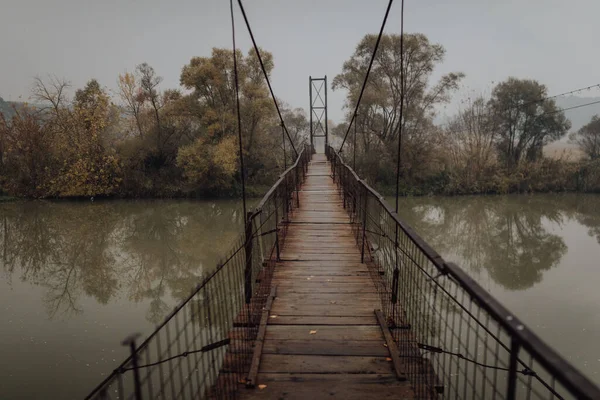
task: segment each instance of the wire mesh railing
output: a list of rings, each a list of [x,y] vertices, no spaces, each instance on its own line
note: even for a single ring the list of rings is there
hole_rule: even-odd
[[[299,189],[305,178],[312,151],[311,146],[305,146],[292,166],[286,170],[253,211],[247,213],[244,235],[240,236],[226,260],[220,264],[194,288],[188,298],[176,307],[148,338],[138,345],[135,336],[127,338],[123,343],[131,348],[131,355],[88,395],[85,399],[174,399],[235,398],[238,387],[244,384],[250,367],[254,345],[263,308],[269,295],[273,269],[286,236],[288,216],[299,204]]]
[[[355,236],[365,262],[369,264],[380,295],[381,307],[398,348],[404,370],[418,398],[489,399],[600,399],[600,389],[542,341],[518,319],[456,265],[447,262],[402,221],[378,193],[358,176],[332,147],[327,147],[326,153],[332,167],[332,175],[340,190],[344,206],[350,215]]]

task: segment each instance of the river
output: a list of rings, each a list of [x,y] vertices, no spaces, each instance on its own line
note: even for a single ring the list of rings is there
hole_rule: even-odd
[[[447,260],[456,263],[544,340],[592,380],[600,385],[600,291],[597,286],[600,281],[600,196],[588,194],[538,194],[532,195],[442,197],[424,197],[402,198],[399,203],[399,215],[406,221]]]
[[[0,203],[0,319],[0,399],[80,399],[129,353],[119,342],[134,331],[146,336],[178,302],[185,298],[201,276],[214,268],[242,230],[241,203],[229,200],[205,201],[170,200],[61,202],[39,201]],[[600,195],[536,195],[524,196],[402,198],[399,213],[442,255],[462,267],[544,339],[592,379],[600,384],[600,292],[597,288],[600,281]]]
[[[237,201],[225,200],[211,201],[158,200],[146,201],[47,202],[39,201],[0,203],[0,366],[0,399],[81,399],[128,355],[128,350],[119,344],[128,335],[139,331],[144,338],[183,299],[187,296],[203,275],[210,272],[230,248],[242,229],[241,204]]]

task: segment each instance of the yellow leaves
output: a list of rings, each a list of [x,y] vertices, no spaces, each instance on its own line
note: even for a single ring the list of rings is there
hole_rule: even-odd
[[[135,86],[135,76],[131,73],[125,72],[123,75],[119,74],[119,85],[122,86],[127,87],[131,87]]]
[[[216,144],[211,143],[207,138],[200,138],[191,145],[180,148],[177,158],[177,164],[184,170],[184,174],[190,183],[201,186],[205,189],[227,189],[231,187],[238,169],[237,138],[232,135],[224,138]]]
[[[317,330],[310,330],[309,333],[311,335],[315,335],[317,332]]]
[[[264,384],[259,384],[258,387],[261,391],[262,390],[266,388],[268,386]]]
[[[237,141],[234,135],[229,137],[223,138],[216,147],[213,157],[213,162],[221,168],[226,175],[233,176],[236,171],[237,167],[237,157],[238,151],[236,151],[237,145],[236,147]]]

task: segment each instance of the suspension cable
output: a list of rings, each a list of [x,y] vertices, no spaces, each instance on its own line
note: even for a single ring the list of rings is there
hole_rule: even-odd
[[[389,1],[383,21],[380,30],[370,61],[356,105],[350,121],[342,143],[337,153],[341,153],[342,150],[353,123],[356,118],[356,115],[365,90],[368,79],[376,54],[384,29],[391,7],[393,0],[389,0]]]
[[[401,20],[400,53],[400,73],[401,77],[400,88],[401,89],[400,96],[399,118],[400,122],[399,128],[398,143],[397,165],[396,174],[396,189],[395,210],[398,214],[399,200],[399,186],[401,163],[401,157],[403,125],[403,111],[404,105],[405,85],[404,62],[404,0],[401,0]],[[396,231],[396,241],[398,236]]]
[[[230,0],[231,23],[232,31],[233,53],[234,75],[236,99],[237,121],[238,134],[239,150],[240,170],[242,186],[243,214],[244,222],[247,215],[245,181],[245,175],[243,151],[241,120],[240,104],[239,91],[239,82],[236,51],[235,32],[233,5],[233,0]]]
[[[265,67],[258,47],[256,42],[244,8],[241,0],[237,0],[242,13],[257,56],[264,76],[265,78],[270,92],[276,109],[281,123],[284,129],[293,150],[297,159],[298,153],[294,145],[286,126],[284,121],[277,101],[274,93]]]

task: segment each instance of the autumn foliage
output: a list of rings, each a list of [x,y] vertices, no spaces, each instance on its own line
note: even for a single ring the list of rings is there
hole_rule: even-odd
[[[183,88],[160,90],[161,78],[147,63],[139,64],[133,72],[126,72],[117,78],[117,91],[112,97],[95,79],[69,97],[70,85],[64,81],[36,79],[32,96],[32,105],[0,118],[0,192],[22,197],[159,196],[232,195],[240,188],[239,152],[232,52],[228,50],[214,48],[211,57],[194,57],[182,70],[180,82]],[[246,56],[238,52],[243,148],[249,185],[271,185],[283,168],[279,122],[255,53],[250,51]],[[289,110],[284,108],[284,114],[296,145],[306,138],[308,128],[305,115],[299,110]],[[273,70],[273,60],[270,53],[262,52],[268,73]]]

